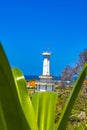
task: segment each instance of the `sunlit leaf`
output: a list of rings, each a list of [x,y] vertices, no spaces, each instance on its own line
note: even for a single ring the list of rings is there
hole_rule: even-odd
[[[18,91],[15,85],[14,79],[12,73],[11,69],[5,54],[1,45],[0,43],[0,122],[2,119],[2,121],[4,125],[3,129],[2,129],[2,125],[0,125],[0,130],[6,130],[6,129],[9,130],[30,130],[30,127],[27,121],[23,111],[21,107],[19,98],[18,94],[17,90]]]
[[[70,114],[76,99],[80,90],[84,80],[87,74],[87,63],[83,68],[83,69],[80,74],[76,82],[73,87],[73,89],[67,101],[63,110],[62,115],[61,115],[57,125],[57,130],[65,130],[66,128],[66,127],[69,117]]]
[[[56,104],[57,94],[53,92],[38,92],[40,93],[35,93],[32,98],[32,101],[33,105],[36,115],[38,125],[39,129],[40,130],[53,130],[54,128],[54,122],[55,112]]]
[[[34,130],[38,130],[38,127],[36,121],[35,113],[30,99],[27,91],[26,84],[24,77],[22,73],[19,69],[15,68],[12,69],[12,70],[14,77],[15,81],[18,94],[18,95],[20,102],[22,108],[26,118],[29,124],[31,129]]]

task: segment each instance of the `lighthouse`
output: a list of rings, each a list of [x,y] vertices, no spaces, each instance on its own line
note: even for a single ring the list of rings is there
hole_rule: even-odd
[[[43,52],[42,55],[44,56],[43,65],[43,71],[42,75],[50,75],[50,59],[51,53],[49,52]]]
[[[43,57],[43,64],[42,71],[42,75],[39,75],[40,80],[38,82],[37,80],[36,86],[37,90],[35,91],[44,91],[42,92],[47,91],[54,91],[54,88],[55,84],[53,80],[52,79],[52,75],[50,73],[50,61],[51,53],[49,52],[44,52],[42,53]]]
[[[49,52],[44,52],[42,53],[43,57],[43,62],[42,75],[39,76],[39,77],[41,81],[44,80],[45,82],[45,80],[49,82],[51,82],[47,80],[52,79],[52,75],[50,73],[50,61],[51,53]]]

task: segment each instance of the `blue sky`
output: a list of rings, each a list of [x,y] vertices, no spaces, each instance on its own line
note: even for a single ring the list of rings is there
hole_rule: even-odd
[[[86,0],[31,0],[13,0],[15,1],[9,0],[2,0],[4,1],[0,1],[0,40],[2,43],[8,58],[11,66],[20,68],[23,72],[25,74],[34,75],[38,75],[42,73],[42,62],[43,58],[42,56],[42,52],[47,50],[49,47],[49,49],[52,53],[51,60],[51,73],[55,75],[59,75],[64,68],[68,65],[69,65],[73,66],[75,63],[77,59],[80,52],[84,51],[84,49],[87,49],[87,4]]]

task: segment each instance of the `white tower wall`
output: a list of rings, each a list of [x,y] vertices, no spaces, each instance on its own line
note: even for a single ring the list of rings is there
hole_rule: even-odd
[[[50,75],[50,57],[51,53],[45,52],[43,54],[44,58],[43,63],[43,74],[41,75]]]

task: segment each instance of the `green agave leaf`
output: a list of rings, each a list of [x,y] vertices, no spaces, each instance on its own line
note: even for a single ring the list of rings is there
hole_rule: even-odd
[[[75,101],[77,97],[81,87],[85,78],[87,74],[87,63],[83,68],[83,69],[80,74],[75,84],[74,83],[73,89],[66,103],[61,116],[58,122],[57,126],[57,130],[65,130],[66,128],[66,127],[68,120],[70,114]]]
[[[32,98],[32,102],[36,115],[38,125],[39,129],[40,130],[53,130],[54,128],[54,122],[55,112],[56,104],[57,94],[53,92],[38,92],[40,93],[35,93]]]
[[[27,91],[25,78],[24,77],[22,73],[19,69],[15,68],[12,68],[13,75],[15,80],[15,82],[18,94],[21,105],[22,108],[26,118],[30,126],[31,130],[38,130],[38,128],[37,124],[34,110],[30,99]]]
[[[6,122],[5,121],[3,111],[1,107],[1,104],[0,107],[0,129],[3,130],[7,130]]]
[[[5,54],[1,45],[0,43],[0,130],[30,130],[31,128],[30,124],[29,123],[27,118],[26,117],[24,110],[21,106],[22,102],[21,100],[22,100],[21,96],[22,96],[19,91],[19,89],[17,89],[13,76],[10,66]],[[30,116],[29,118],[31,118]],[[25,101],[26,103],[26,100]]]

